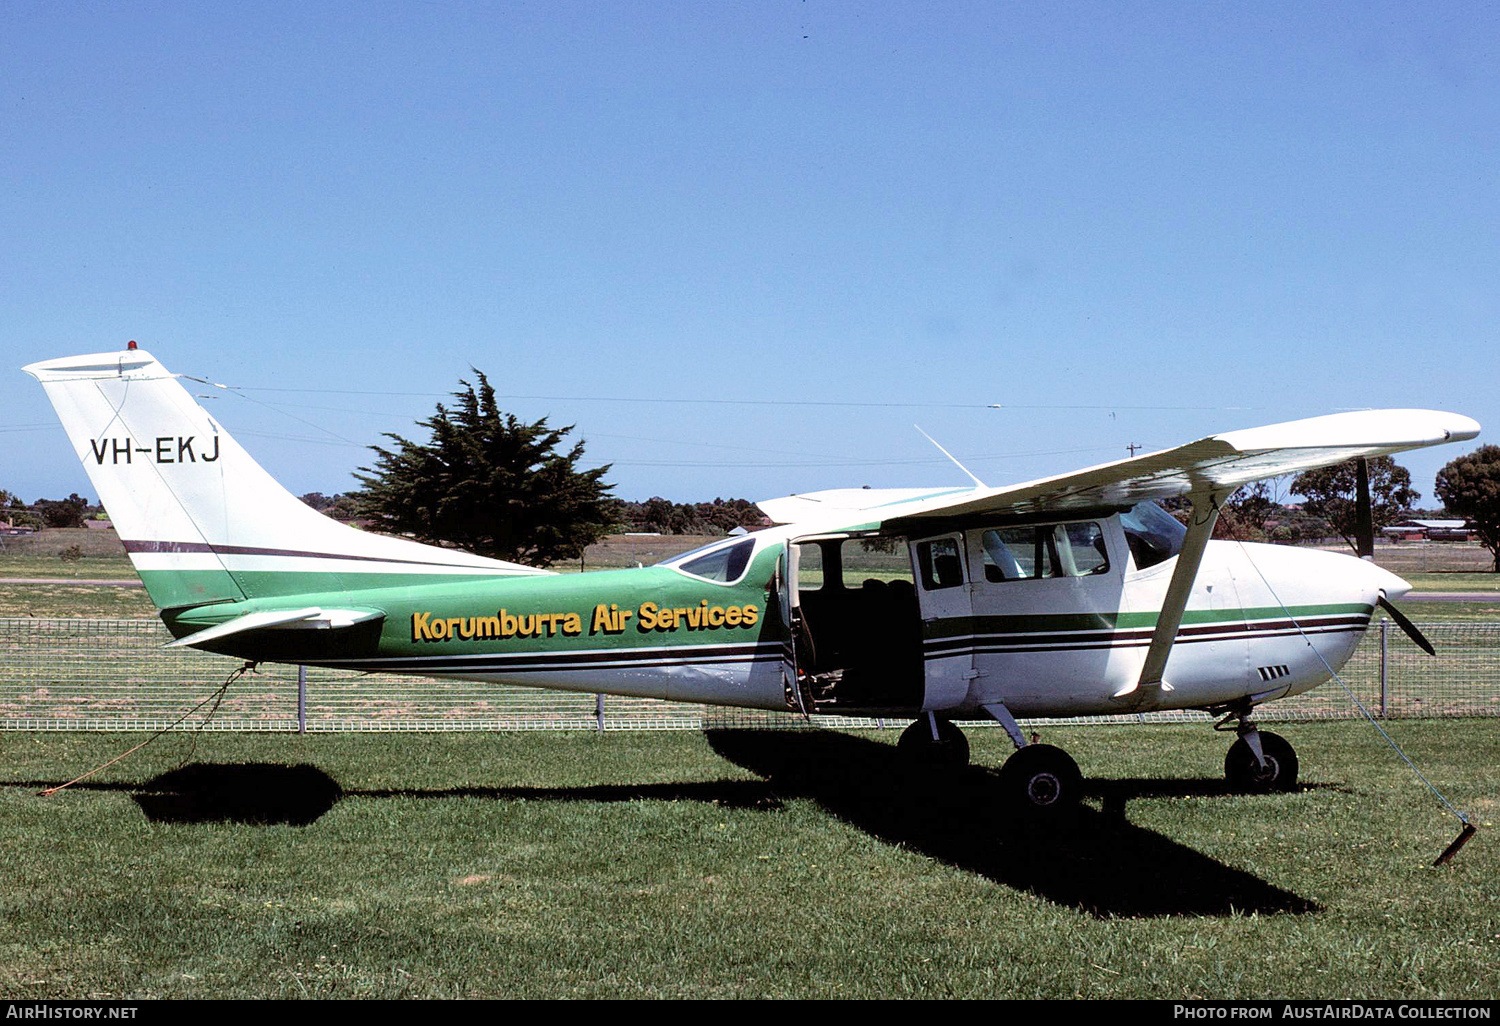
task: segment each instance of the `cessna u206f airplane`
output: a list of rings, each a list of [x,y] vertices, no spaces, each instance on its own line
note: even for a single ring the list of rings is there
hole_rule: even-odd
[[[1243,483],[1349,460],[1473,438],[1480,426],[1464,416],[1415,409],[1346,413],[1218,435],[1178,447],[1019,485],[936,489],[851,489],[796,495],[759,504],[779,526],[716,542],[653,567],[564,575],[355,529],[320,516],[276,483],[153,357],[134,349],[35,363],[24,369],[42,383],[175,644],[261,661],[433,676],[764,709],[913,718],[898,746],[922,763],[965,764],[969,746],[954,721],[994,718],[1018,747],[1001,770],[1002,783],[1020,802],[1042,809],[1075,802],[1083,783],[1075,761],[1055,746],[1028,743],[1015,720],[1171,709],[1209,710],[1239,734],[1226,759],[1226,773],[1237,787],[1292,787],[1298,765],[1290,744],[1254,726],[1253,708],[1318,686],[1347,661],[1377,607],[1410,590],[1406,582],[1364,560],[1325,552],[1209,539],[1222,501]],[[855,580],[845,570],[872,539],[903,547],[910,562],[896,580]],[[1192,502],[1186,527],[1153,502],[1177,495]]]

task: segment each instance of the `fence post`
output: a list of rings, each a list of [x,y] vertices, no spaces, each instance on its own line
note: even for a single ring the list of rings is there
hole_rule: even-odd
[[[305,665],[299,665],[298,670],[298,734],[306,734],[306,701],[307,669]]]
[[[596,693],[595,711],[597,731],[603,732],[605,728],[605,697],[603,693]]]
[[[1388,631],[1389,621],[1382,618],[1380,634],[1380,683],[1379,714],[1381,718],[1386,718],[1388,687]]]

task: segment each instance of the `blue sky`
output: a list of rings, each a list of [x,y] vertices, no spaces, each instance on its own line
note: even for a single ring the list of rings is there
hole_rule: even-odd
[[[237,387],[211,401],[219,420],[294,492],[347,490],[383,431],[406,433],[477,366],[519,416],[575,425],[623,498],[767,497],[820,487],[958,484],[967,480],[912,428],[918,423],[991,485],[1042,476],[1231,429],[1360,407],[1453,409],[1500,429],[1495,353],[1500,255],[1500,6],[1480,3],[634,3],[8,3],[0,7],[0,323],[11,370],[0,373],[0,487],[30,498],[92,492],[26,362],[141,343],[173,370]],[[1479,441],[1401,458],[1427,501],[1436,469]]]

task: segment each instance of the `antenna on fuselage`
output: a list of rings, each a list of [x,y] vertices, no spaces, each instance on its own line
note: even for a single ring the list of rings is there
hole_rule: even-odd
[[[980,488],[988,488],[983,482],[940,444],[917,425],[913,427],[920,433],[961,470]]]

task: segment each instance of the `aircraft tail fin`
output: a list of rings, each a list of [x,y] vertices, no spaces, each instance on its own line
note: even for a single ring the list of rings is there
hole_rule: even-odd
[[[317,513],[286,490],[253,460],[158,361],[141,349],[74,357],[31,364],[23,369],[42,384],[154,603],[161,609],[326,591],[350,591],[466,575],[526,574],[546,572],[463,552],[360,531]]]

